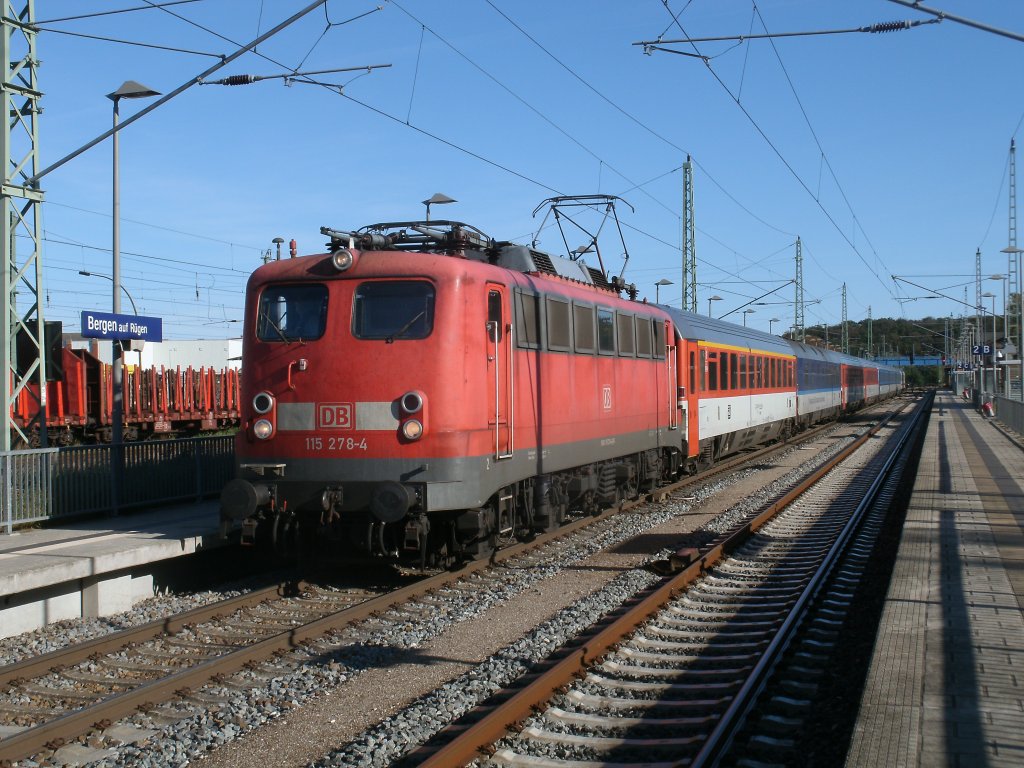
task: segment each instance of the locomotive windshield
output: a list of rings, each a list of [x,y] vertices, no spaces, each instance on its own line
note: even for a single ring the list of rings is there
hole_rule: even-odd
[[[353,335],[360,339],[422,339],[430,335],[433,326],[435,295],[434,287],[429,283],[421,281],[378,281],[362,283],[355,291],[353,311]]]
[[[273,285],[265,288],[260,298],[256,330],[257,337],[262,341],[283,341],[314,340],[323,336],[326,326],[328,291],[325,285]]]

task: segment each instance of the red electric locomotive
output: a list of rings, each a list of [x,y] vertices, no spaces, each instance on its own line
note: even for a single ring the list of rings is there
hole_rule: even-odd
[[[523,536],[559,525],[569,509],[593,511],[678,475],[690,453],[685,442],[672,322],[663,308],[619,297],[636,291],[581,261],[549,255],[529,247],[491,240],[477,229],[454,221],[381,223],[351,233],[322,229],[330,238],[328,253],[268,263],[254,272],[248,283],[243,346],[242,427],[236,441],[237,475],[221,495],[224,522],[243,521],[243,540],[261,537],[341,555],[383,556],[429,568],[487,554],[501,536]]]

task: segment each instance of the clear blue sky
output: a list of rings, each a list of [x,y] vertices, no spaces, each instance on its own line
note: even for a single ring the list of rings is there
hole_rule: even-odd
[[[796,236],[803,240],[806,324],[841,321],[841,284],[847,283],[849,317],[959,316],[962,305],[948,300],[896,301],[927,292],[889,279],[892,273],[961,299],[967,283],[973,303],[974,251],[982,249],[983,274],[1005,273],[1008,230],[1007,170],[1010,138],[1022,139],[1024,43],[947,21],[896,33],[833,35],[697,45],[708,61],[632,46],[641,40],[843,29],[894,20],[934,18],[890,2],[672,0],[678,27],[662,1],[402,0],[381,4],[334,0],[259,47],[211,77],[391,64],[374,72],[316,75],[344,90],[273,79],[241,87],[195,86],[121,133],[122,278],[143,314],[163,317],[168,338],[210,338],[238,335],[245,280],[275,236],[297,240],[300,254],[323,251],[322,224],[341,229],[424,216],[421,201],[439,191],[459,200],[433,215],[465,221],[497,238],[529,242],[541,221],[530,214],[540,201],[555,194],[617,194],[636,208],[619,207],[630,257],[625,276],[653,301],[655,281],[668,278],[661,300],[681,301],[680,213],[683,160],[694,156],[699,311],[715,293],[718,316],[792,279]],[[111,92],[129,78],[167,94],[218,61],[194,52],[229,54],[306,5],[306,0],[201,0],[171,7],[44,24],[38,43],[44,112],[38,125],[44,167],[111,127]],[[81,309],[110,310],[110,282],[78,275],[78,270],[111,274],[111,147],[109,139],[44,178],[45,314],[76,332]],[[926,5],[1024,35],[1024,5],[1014,2],[935,0]],[[35,4],[39,21],[147,4],[146,0],[49,0]],[[785,285],[749,316],[749,325],[778,332],[793,322],[793,285]],[[184,49],[185,54],[61,34],[56,30]],[[607,239],[602,250],[610,271],[621,271],[620,246]],[[540,248],[561,252],[557,229],[540,232]],[[146,102],[123,101],[122,121]],[[1017,165],[1024,179],[1024,148]]]

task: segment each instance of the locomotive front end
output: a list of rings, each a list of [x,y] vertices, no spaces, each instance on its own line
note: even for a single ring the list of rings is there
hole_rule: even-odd
[[[221,505],[224,525],[241,523],[243,542],[267,541],[274,549],[329,558],[383,557],[427,566],[445,564],[456,556],[473,555],[474,541],[457,535],[459,513],[452,513],[450,527],[427,515],[432,510],[462,510],[479,504],[482,491],[461,479],[473,431],[463,422],[471,379],[463,373],[465,315],[475,311],[463,294],[467,281],[458,260],[439,255],[338,247],[331,253],[270,263],[255,272],[249,282],[243,348],[243,424],[236,438],[236,477],[222,490]],[[446,416],[432,424],[434,413]]]

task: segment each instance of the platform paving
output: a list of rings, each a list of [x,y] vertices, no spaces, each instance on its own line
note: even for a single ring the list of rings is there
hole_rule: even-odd
[[[153,594],[153,580],[148,570],[152,564],[225,545],[219,534],[219,501],[164,507],[153,511],[18,531],[11,535],[0,535],[0,637],[7,637],[62,619],[112,615]]]
[[[911,502],[846,765],[851,766],[976,766],[1024,766],[1024,480],[1024,451],[964,401],[945,391],[935,399]]]

